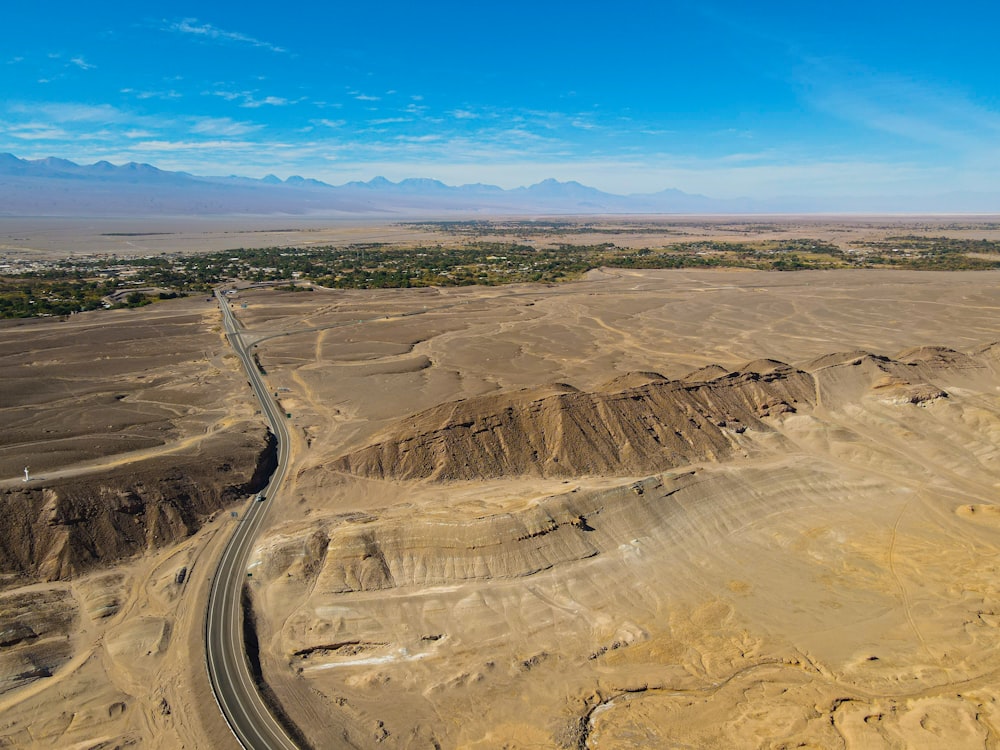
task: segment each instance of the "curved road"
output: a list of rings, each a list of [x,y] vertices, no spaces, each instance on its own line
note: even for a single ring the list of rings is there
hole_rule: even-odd
[[[236,528],[222,555],[210,590],[206,623],[206,657],[211,684],[220,708],[238,741],[249,750],[264,749],[297,750],[297,746],[270,712],[257,689],[246,655],[243,634],[242,589],[247,580],[246,568],[251,550],[274,494],[283,482],[288,466],[289,437],[284,413],[278,410],[252,360],[227,300],[217,291],[226,335],[242,364],[278,444],[278,464],[269,484],[262,492],[267,499],[262,503],[252,499],[236,524]]]
[[[265,502],[250,501],[222,555],[210,590],[206,623],[206,657],[211,684],[218,704],[236,738],[246,750],[299,750],[295,743],[271,713],[258,691],[246,656],[243,634],[242,590],[247,578],[246,568],[251,550],[274,494],[282,483],[288,468],[289,436],[284,412],[279,410],[262,380],[228,302],[220,290],[215,291],[222,313],[225,333],[240,360],[278,444],[278,465],[268,486],[262,491],[266,498]],[[458,300],[442,305],[398,314],[391,317],[410,317],[466,304],[469,300]],[[305,328],[297,333],[320,331],[383,319],[390,316],[380,316],[366,320],[344,321],[322,326]],[[289,336],[290,332],[257,335],[250,345],[281,336]],[[535,296],[524,292],[497,296]]]

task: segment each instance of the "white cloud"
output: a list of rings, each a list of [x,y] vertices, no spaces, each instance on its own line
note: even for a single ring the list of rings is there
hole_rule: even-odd
[[[71,138],[70,134],[61,128],[44,125],[29,125],[25,126],[8,126],[6,129],[11,136],[20,140],[63,140]]]
[[[425,134],[427,135],[413,136],[402,135],[396,136],[396,141],[407,143],[430,143],[440,141],[442,140],[442,136],[433,134]]]
[[[849,64],[812,59],[801,75],[805,98],[814,107],[825,113],[868,129],[903,138],[911,143],[962,153],[974,153],[993,146],[1000,137],[1000,111],[976,102],[961,92],[928,85],[910,77],[892,74],[875,73]]]
[[[190,132],[203,135],[220,136],[242,136],[259,130],[265,126],[259,124],[236,121],[226,117],[195,117],[190,127]]]
[[[257,148],[259,144],[247,141],[232,141],[226,140],[196,141],[149,140],[134,144],[137,151],[166,152],[220,150],[233,150],[249,148]]]
[[[248,97],[239,106],[246,108],[258,108],[264,106],[285,106],[296,102],[294,102],[283,97],[272,96],[268,96],[260,100]]]
[[[86,62],[82,56],[76,56],[78,57],[71,58],[70,62],[78,67],[83,70],[88,70],[95,69],[97,66]]]
[[[202,92],[204,93],[223,98],[227,101],[233,101],[250,95],[250,92],[237,92],[222,90],[216,90],[209,92]]]
[[[265,49],[277,53],[288,53],[286,49],[268,42],[259,40],[251,36],[239,32],[227,31],[206,23],[200,23],[194,17],[175,22],[163,22],[163,30],[189,35],[203,39],[244,44]]]
[[[182,98],[182,94],[174,90],[162,91],[154,91],[138,90],[130,88],[122,88],[120,93],[133,95],[136,99],[145,100],[155,99],[166,100],[170,100]]]
[[[94,105],[74,103],[16,103],[8,107],[9,111],[20,114],[43,115],[54,121],[63,123],[74,122],[92,122],[107,123],[121,121],[127,117],[122,111],[110,105]]]
[[[238,106],[245,108],[259,108],[265,106],[285,106],[298,103],[304,101],[304,98],[292,100],[282,97],[270,95],[260,98],[256,98],[256,91],[230,91],[222,89],[216,89],[218,90],[202,92],[205,94],[220,97],[227,101],[239,101]]]

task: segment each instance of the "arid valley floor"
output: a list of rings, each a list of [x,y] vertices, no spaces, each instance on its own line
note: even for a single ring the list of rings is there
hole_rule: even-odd
[[[631,748],[635,747],[998,748],[1000,740],[1000,272],[643,270],[604,268],[556,285],[293,292],[243,288],[232,302],[293,432],[291,478],[271,503],[248,575],[264,677],[294,723],[314,748]],[[204,664],[204,615],[208,584],[225,540],[274,459],[258,407],[223,335],[218,305],[200,295],[149,306],[0,324],[3,429],[0,449],[0,747],[236,748],[212,696]],[[780,225],[788,237],[895,232],[903,222],[839,223]],[[55,253],[69,230],[58,226],[36,252]]]

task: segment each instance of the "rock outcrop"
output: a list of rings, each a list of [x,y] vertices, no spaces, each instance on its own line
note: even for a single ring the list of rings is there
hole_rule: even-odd
[[[923,347],[902,352],[896,359],[859,350],[822,356],[799,368],[770,359],[755,360],[732,372],[712,364],[675,381],[650,373],[627,374],[607,383],[602,390],[587,393],[561,383],[442,404],[404,419],[377,435],[372,443],[335,459],[329,466],[335,470],[375,479],[469,480],[510,476],[570,477],[587,475],[628,476],[652,473],[703,461],[721,461],[746,455],[750,444],[745,434],[774,432],[766,419],[821,405],[829,408],[867,398],[891,405],[924,404],[949,397],[947,391],[934,382],[942,378],[964,382],[988,377],[997,357],[993,346],[968,355],[940,347]]]
[[[648,473],[706,460],[721,461],[742,453],[741,436],[747,429],[771,431],[761,418],[796,411],[798,403],[811,403],[815,390],[810,374],[780,362],[762,361],[707,381],[658,380],[620,390],[585,393],[560,384],[444,404],[408,418],[381,435],[373,444],[337,459],[332,468],[366,477],[407,479],[464,480],[512,475],[577,476],[589,474],[628,475]]]
[[[0,491],[0,576],[23,584],[27,578],[62,580],[87,569],[115,562],[154,547],[165,545],[195,532],[207,516],[263,486],[276,465],[276,444],[272,435],[259,427],[248,431],[227,433],[205,441],[199,455],[163,456],[92,475],[46,481],[44,477],[27,486]]]

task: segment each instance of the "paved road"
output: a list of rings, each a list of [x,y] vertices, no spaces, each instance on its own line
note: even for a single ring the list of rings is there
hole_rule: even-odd
[[[282,750],[297,750],[297,746],[268,710],[255,686],[245,654],[242,625],[241,592],[247,577],[246,567],[252,547],[274,494],[282,483],[287,470],[289,439],[285,413],[279,410],[262,380],[249,352],[239,321],[235,318],[225,297],[217,291],[227,337],[241,361],[253,389],[278,441],[278,466],[265,492],[266,502],[250,501],[221,558],[209,596],[206,632],[208,670],[217,701],[231,729],[246,749],[271,748]],[[345,321],[288,332],[257,334],[250,341],[251,346],[265,340],[297,333],[313,332],[385,319],[385,315],[363,320]],[[410,317],[469,304],[469,300],[458,300],[429,308],[400,313],[391,317]],[[535,297],[535,292],[498,295],[508,297]]]
[[[278,441],[278,466],[263,494],[267,498],[263,503],[251,499],[239,520],[234,522],[235,530],[221,557],[210,591],[206,624],[206,652],[209,676],[217,701],[232,731],[243,746],[249,749],[297,750],[297,746],[269,711],[255,685],[245,653],[241,599],[242,588],[247,580],[247,563],[253,545],[275,492],[279,489],[287,471],[289,439],[285,414],[278,410],[246,348],[239,325],[222,293],[217,292],[227,337],[242,363],[254,391]]]

